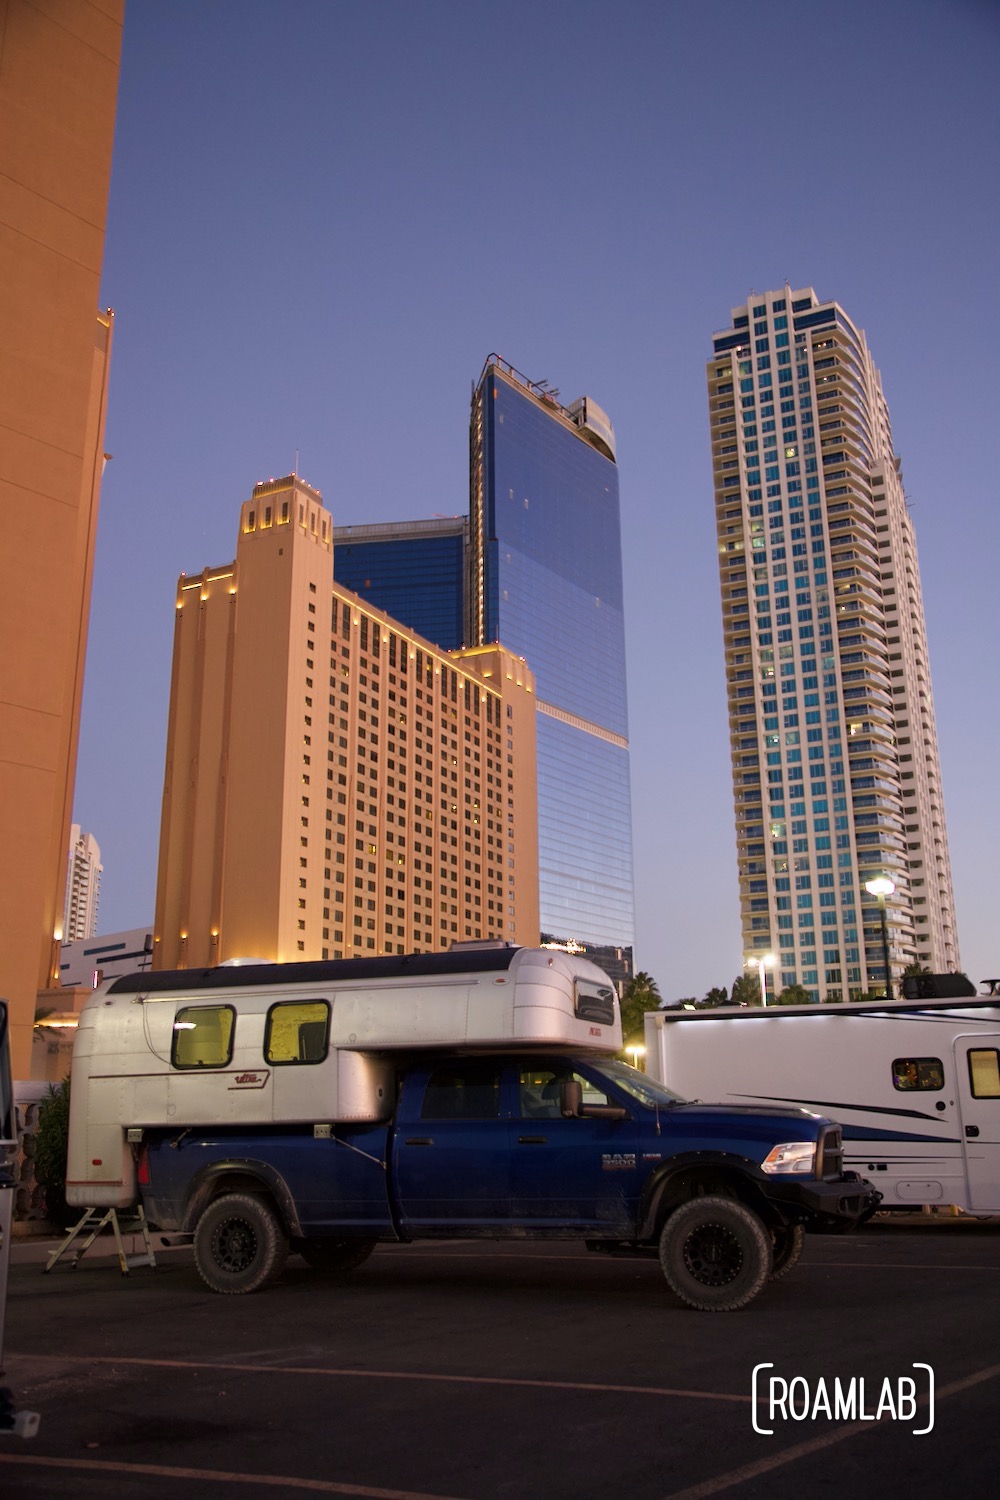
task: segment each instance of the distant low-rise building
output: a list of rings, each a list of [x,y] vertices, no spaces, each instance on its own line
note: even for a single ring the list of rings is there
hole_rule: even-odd
[[[152,924],[137,929],[94,936],[62,943],[60,963],[60,981],[63,987],[84,986],[95,988],[103,981],[150,967],[152,954]]]

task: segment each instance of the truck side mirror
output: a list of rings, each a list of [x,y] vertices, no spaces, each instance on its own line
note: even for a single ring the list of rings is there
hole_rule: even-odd
[[[563,1081],[560,1087],[560,1105],[562,1118],[572,1118],[580,1116],[582,1108],[582,1083],[577,1079],[568,1079]]]
[[[560,1085],[560,1110],[563,1118],[604,1118],[614,1120],[627,1119],[627,1112],[623,1107],[609,1104],[583,1104],[583,1085],[578,1078],[564,1080]]]

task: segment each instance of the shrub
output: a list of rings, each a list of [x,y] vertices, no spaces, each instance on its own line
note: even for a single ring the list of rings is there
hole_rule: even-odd
[[[46,1215],[54,1223],[65,1226],[74,1215],[66,1203],[65,1188],[67,1165],[70,1083],[68,1078],[56,1086],[50,1085],[46,1096],[40,1105],[34,1162],[35,1178],[45,1191]]]

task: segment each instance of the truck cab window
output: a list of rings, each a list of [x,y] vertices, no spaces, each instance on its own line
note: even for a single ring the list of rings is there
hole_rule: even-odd
[[[265,1060],[272,1065],[320,1063],[326,1058],[328,1048],[330,1015],[330,1004],[326,1001],[276,1003],[268,1010],[265,1030],[264,1047]]]
[[[583,1104],[595,1104],[606,1105],[612,1102],[609,1097],[590,1080],[571,1070],[557,1071],[544,1067],[521,1070],[519,1082],[519,1105],[521,1117],[533,1119],[557,1119],[562,1117],[560,1087],[565,1080],[576,1079],[583,1086]]]
[[[235,1010],[230,1006],[199,1006],[179,1008],[174,1019],[171,1052],[171,1062],[176,1069],[216,1068],[227,1066],[232,1057]]]
[[[893,1088],[904,1091],[916,1090],[925,1091],[940,1091],[944,1086],[944,1075],[942,1061],[936,1058],[924,1057],[920,1058],[896,1058],[892,1064]]]
[[[498,1117],[500,1070],[496,1064],[471,1061],[454,1064],[437,1070],[431,1075],[426,1088],[420,1118],[427,1120],[475,1120],[494,1119]]]

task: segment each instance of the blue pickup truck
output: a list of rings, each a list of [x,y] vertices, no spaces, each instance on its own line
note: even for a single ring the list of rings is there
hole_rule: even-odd
[[[191,1237],[200,1276],[223,1294],[255,1292],[277,1279],[290,1252],[327,1273],[345,1273],[361,1265],[379,1243],[462,1238],[578,1240],[598,1252],[657,1254],[669,1288],[692,1308],[717,1311],[741,1308],[798,1260],[804,1233],[851,1229],[875,1211],[880,1197],[866,1181],[843,1171],[840,1126],[803,1110],[691,1103],[608,1053],[621,1045],[617,1003],[606,975],[581,961],[520,948],[487,958],[474,954],[282,966],[117,979],[83,1011],[74,1062],[68,1195],[74,1202],[142,1202],[147,1219],[168,1233]]]

